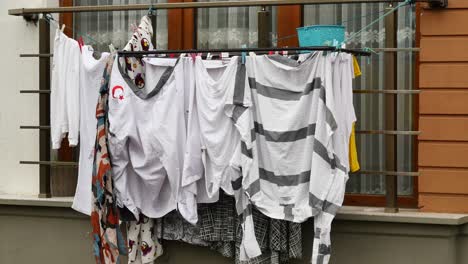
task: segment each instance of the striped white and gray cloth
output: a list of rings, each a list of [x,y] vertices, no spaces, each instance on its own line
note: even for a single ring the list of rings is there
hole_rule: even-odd
[[[315,217],[315,234],[312,263],[328,263],[330,252],[330,232],[331,222],[342,203],[343,199],[347,170],[334,152],[333,136],[338,126],[335,116],[331,54],[316,52],[311,54],[301,63],[283,56],[249,56],[243,66],[238,68],[235,87],[226,105],[226,112],[233,120],[241,136],[241,145],[231,163],[241,173],[231,182],[235,191],[237,213],[242,214],[243,241],[241,245],[240,258],[246,259],[261,255],[260,248],[255,238],[252,216],[252,205],[269,217],[300,223],[313,216]]]

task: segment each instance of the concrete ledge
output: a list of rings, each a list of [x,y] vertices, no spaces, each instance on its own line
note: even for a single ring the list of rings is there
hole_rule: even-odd
[[[8,205],[31,206],[55,207],[71,207],[73,201],[73,197],[60,197],[44,198],[40,198],[36,196],[28,195],[18,195],[4,194],[0,194],[0,205]]]
[[[420,213],[414,210],[403,211],[396,216],[384,214],[382,208],[344,207],[332,226],[332,257],[329,264],[468,264],[468,224],[456,225],[465,218],[461,215]],[[34,205],[24,205],[27,199],[9,199],[8,204],[0,204],[0,231],[2,238],[0,245],[0,263],[46,263],[50,264],[69,263],[93,263],[92,246],[90,235],[92,229],[88,216],[79,213],[68,207],[48,206],[33,200]],[[199,258],[204,264],[229,264],[234,262],[206,248],[175,242],[164,241],[164,256],[157,260],[160,264],[184,264]],[[303,259],[289,262],[293,264],[309,264],[314,230],[313,219],[303,224]],[[49,253],[52,247],[55,254]]]
[[[384,208],[374,207],[343,206],[337,214],[336,219],[342,220],[363,221],[382,222],[405,223],[427,224],[448,225],[462,225],[468,223],[468,214],[433,213],[421,212],[416,209],[402,209],[397,213],[388,213],[384,212]]]
[[[379,222],[402,223],[429,224],[446,225],[462,225],[468,223],[468,214],[429,213],[421,212],[416,209],[401,209],[399,213],[388,213],[384,212],[384,208],[376,207],[343,206],[339,211],[336,219],[341,220]],[[57,207],[70,208],[73,201],[73,197],[65,197],[39,198],[35,196],[13,195],[0,194],[0,205],[21,206]]]

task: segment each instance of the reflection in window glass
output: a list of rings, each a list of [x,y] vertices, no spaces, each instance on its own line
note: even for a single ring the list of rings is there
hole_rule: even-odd
[[[240,48],[244,43],[248,47],[256,47],[258,40],[258,23],[257,14],[260,9],[259,7],[233,7],[229,8],[210,8],[198,9],[197,14],[197,48],[201,49],[212,48]],[[270,12],[272,32],[275,32],[276,22],[276,8],[267,8]]]
[[[140,11],[97,12],[81,13],[75,13],[74,18],[75,32],[75,37],[82,36],[85,43],[93,46],[96,50],[103,51],[108,51],[108,47],[111,43],[117,48],[123,48],[129,40],[133,32],[133,28],[138,26],[141,18],[149,12],[142,10]],[[167,49],[168,38],[167,21],[167,10],[157,10],[157,28],[153,29],[156,36],[156,49]],[[75,1],[75,5],[79,6],[98,5],[117,5],[140,4],[164,3],[168,0],[149,1],[151,0],[82,0],[80,1]]]
[[[385,4],[364,4],[321,5],[305,6],[304,11],[304,25],[331,24],[340,24],[346,26],[346,36],[348,37],[370,23],[375,20],[385,12]],[[358,120],[356,129],[363,130],[372,130],[385,129],[385,97],[390,95],[362,94],[355,94],[353,99]],[[386,170],[385,165],[386,156],[385,143],[385,135],[369,135],[357,134],[357,140],[359,156],[362,169],[371,170]],[[364,58],[360,59],[360,64],[363,75],[355,80],[354,89],[386,89],[384,81],[385,65],[383,52],[378,55],[372,55],[370,59]],[[385,194],[385,176],[379,175],[364,175],[358,174],[350,176],[346,192],[352,193],[371,194]],[[415,36],[415,20],[413,7],[400,8],[398,15],[398,47],[413,47]],[[385,28],[383,20],[364,31],[348,43],[348,47],[385,48]],[[398,55],[398,89],[414,89],[414,67],[415,57],[413,53],[401,52]],[[397,136],[398,159],[397,161],[398,171],[413,171],[414,137],[408,136]],[[397,95],[397,106],[398,130],[413,130],[413,96],[403,95]],[[413,179],[409,177],[398,177],[398,195],[411,195],[413,190]]]

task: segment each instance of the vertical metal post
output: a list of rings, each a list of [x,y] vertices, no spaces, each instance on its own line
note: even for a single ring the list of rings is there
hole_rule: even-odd
[[[49,25],[43,15],[43,17],[39,19],[39,53],[44,54],[50,53],[50,30]],[[39,57],[39,90],[50,90],[50,57]],[[50,93],[39,93],[39,126],[50,126]],[[46,198],[51,197],[50,174],[50,166],[44,165],[39,165],[40,170],[39,174],[40,178],[40,183],[39,198]],[[46,129],[39,129],[39,160],[44,161],[50,161],[50,130]]]
[[[153,46],[154,44],[154,49],[156,49],[156,33],[157,21],[157,17],[156,10],[153,9],[152,8],[150,17],[153,30],[153,31],[152,39],[151,39]]]
[[[398,89],[397,84],[397,52],[385,53],[385,85],[386,89]],[[394,213],[398,212],[397,197],[397,176],[386,175],[386,205],[385,212]],[[397,39],[398,17],[397,10],[385,18],[385,32],[386,38],[385,43],[387,48],[397,48]],[[397,130],[397,95],[390,95],[385,97],[386,121],[385,119],[386,130]],[[397,147],[396,136],[385,136],[386,156],[386,170],[393,171],[397,171]],[[389,8],[393,8],[393,4],[389,4]]]
[[[262,6],[260,11],[258,13],[258,46],[259,48],[263,48],[270,47],[271,45],[270,36],[271,28],[271,24],[270,11],[266,10],[265,6]]]

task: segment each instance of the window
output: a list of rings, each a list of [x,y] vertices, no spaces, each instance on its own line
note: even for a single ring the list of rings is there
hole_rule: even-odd
[[[213,8],[209,9],[157,11],[156,47],[160,49],[203,48],[227,48],[239,47],[244,44],[250,47],[257,47],[258,25],[257,13],[260,7],[237,7],[235,8]],[[306,5],[301,8],[288,6],[266,8],[270,13],[271,45],[286,46],[296,46],[295,28],[302,25],[327,24],[342,24],[346,26],[347,36],[356,32],[382,15],[385,10],[385,3],[365,3],[361,4],[323,5]],[[100,50],[105,50],[111,42],[117,47],[122,47],[129,38],[131,25],[137,24],[146,11],[130,11],[126,12],[92,13],[78,13],[74,15],[75,36],[84,36]],[[391,95],[356,93],[354,99],[356,112],[358,117],[356,130],[385,130],[386,111],[384,102],[386,96],[395,96],[397,103],[395,115],[397,119],[397,130],[413,130],[415,119],[413,95]],[[385,206],[385,175],[351,174],[348,184],[346,203],[356,205],[372,205]],[[386,158],[385,139],[388,135],[357,134],[357,142],[361,169],[377,171],[384,171]],[[379,53],[360,60],[360,65],[363,75],[355,80],[354,90],[380,90],[387,89],[385,82],[385,65],[384,53]],[[415,42],[415,17],[413,7],[401,8],[398,17],[398,47],[413,47]],[[395,136],[397,146],[397,171],[415,171],[415,136]],[[361,33],[349,43],[349,47],[385,48],[385,26],[382,20]],[[409,90],[414,88],[415,54],[410,52],[400,52],[397,59],[398,67],[398,89]],[[398,182],[399,206],[416,206],[417,183],[414,177],[400,176]],[[116,4],[127,4],[129,1],[115,0],[111,1],[83,0],[76,5]],[[151,3],[152,1],[135,0],[131,3]]]
[[[234,8],[221,8],[199,9],[197,13],[196,21],[197,35],[197,48],[201,49],[206,48],[237,48],[243,45],[250,47],[257,47],[258,35],[258,18],[257,13],[259,9],[258,7],[238,7]],[[272,32],[275,32],[276,18],[276,7],[266,9],[271,13],[271,18]]]
[[[385,11],[385,4],[364,4],[320,5],[310,5],[304,7],[304,25],[325,24],[343,24],[346,28],[346,35],[350,36],[382,15]],[[386,96],[395,96],[359,93],[354,95],[355,108],[358,119],[356,127],[357,130],[385,130],[386,111],[384,101]],[[386,152],[385,147],[385,135],[357,134],[357,144],[361,168],[368,170],[385,171]],[[363,58],[360,63],[363,75],[355,80],[354,89],[368,90],[375,89],[387,89],[384,79],[385,69],[385,61],[383,52],[376,55],[372,55],[370,60]],[[385,195],[385,175],[366,175],[357,173],[351,175],[347,187],[347,192],[351,194],[380,195]],[[398,47],[413,47],[415,40],[415,15],[413,7],[406,7],[399,10],[397,34]],[[361,33],[349,43],[349,47],[385,48],[385,26],[383,20]],[[397,152],[397,171],[414,171],[415,140],[414,136],[396,136]],[[400,52],[397,59],[398,67],[398,89],[409,90],[414,88],[415,55],[410,52]],[[414,116],[414,96],[408,95],[396,95],[397,109],[396,117],[398,121],[397,130],[413,130]],[[402,176],[398,178],[398,194],[402,196],[414,197],[415,184],[413,177]]]
[[[126,45],[131,36],[132,28],[138,26],[140,20],[143,15],[147,14],[147,11],[123,11],[119,12],[105,12],[75,13],[74,18],[74,26],[75,30],[74,35],[77,37],[82,36],[85,42],[94,46],[96,50],[105,51],[111,43],[117,48],[121,48]],[[156,33],[156,48],[161,49],[167,49],[168,41],[167,18],[167,10],[157,10],[157,28],[152,30]],[[80,6],[99,5],[122,5],[129,4],[129,1],[119,0],[83,0],[78,2],[74,5]],[[134,4],[164,3],[168,0],[149,1],[148,0],[135,0],[130,2]]]

